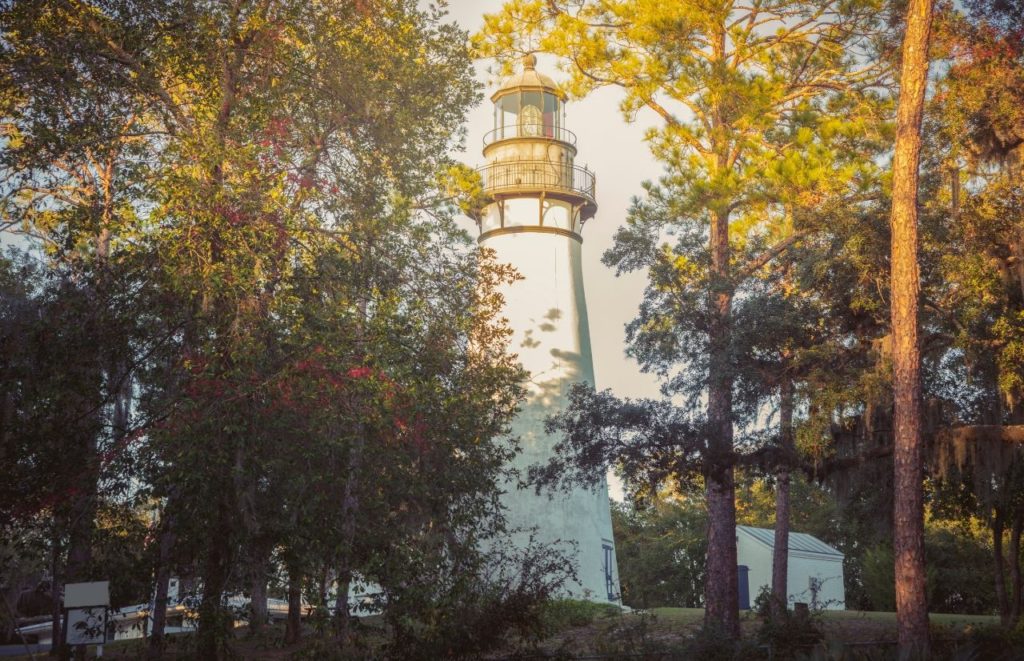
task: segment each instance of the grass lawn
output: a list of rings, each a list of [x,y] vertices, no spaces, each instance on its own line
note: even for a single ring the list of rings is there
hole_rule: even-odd
[[[606,654],[625,639],[642,646],[652,642],[672,646],[700,630],[705,610],[697,608],[656,608],[644,613],[638,612],[597,617],[587,625],[572,627],[553,635],[539,644],[536,651],[544,653],[560,652],[573,655]],[[824,611],[818,617],[827,640],[849,644],[888,643],[896,640],[896,614],[891,612],[845,611]],[[280,642],[284,627],[277,625],[258,638],[250,638],[245,627],[236,630],[237,638],[231,646],[237,659],[289,659],[311,642],[312,635],[309,631],[305,640],[296,645],[285,647]],[[967,628],[998,625],[999,617],[980,615],[930,614],[933,627],[933,639],[937,642],[959,638]],[[141,640],[118,641],[105,647],[105,658],[134,659],[144,655],[145,642]],[[741,613],[741,628],[745,638],[753,638],[762,623],[751,610]],[[187,656],[187,635],[171,637],[167,658]],[[29,659],[25,656],[6,658]],[[377,622],[365,622],[372,627]]]
[[[704,610],[697,608],[655,608],[645,613],[638,612],[595,619],[591,624],[566,630],[542,642],[539,649],[547,653],[572,650],[577,655],[605,653],[609,641],[626,638],[636,641],[638,646],[650,643],[660,643],[669,647],[678,644],[699,631],[703,623]],[[815,615],[827,642],[858,645],[876,645],[890,649],[896,640],[896,614],[892,612],[844,611],[825,611]],[[973,628],[999,625],[998,616],[946,614],[930,614],[934,641],[938,645],[963,638],[965,631]],[[762,623],[753,611],[741,612],[741,628],[744,638],[754,639]]]
[[[895,624],[896,612],[884,612],[845,610],[822,611],[822,617],[825,622],[842,622],[852,620],[865,620]],[[704,610],[699,608],[673,608],[665,607],[651,609],[651,613],[668,622],[682,625],[699,624],[703,621]],[[972,615],[933,613],[928,616],[932,624],[951,625],[966,625],[970,624],[979,625],[994,625],[999,623],[999,617],[990,615]],[[748,621],[756,619],[751,611],[747,611],[741,614],[741,621]]]

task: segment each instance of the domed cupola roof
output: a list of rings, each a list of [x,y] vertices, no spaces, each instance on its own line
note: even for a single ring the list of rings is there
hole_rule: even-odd
[[[553,79],[536,71],[537,57],[531,53],[522,58],[522,70],[505,80],[492,96],[490,100],[495,101],[499,98],[509,93],[525,90],[537,90],[549,92],[556,95],[564,101],[566,96],[561,92]]]

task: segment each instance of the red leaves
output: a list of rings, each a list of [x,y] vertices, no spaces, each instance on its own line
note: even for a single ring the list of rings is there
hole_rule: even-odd
[[[362,379],[367,378],[374,373],[372,369],[366,366],[350,368],[347,373],[350,378],[357,379]]]

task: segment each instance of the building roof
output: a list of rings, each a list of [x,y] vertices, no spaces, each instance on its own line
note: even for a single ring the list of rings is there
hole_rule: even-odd
[[[794,532],[790,531],[789,536],[789,550],[793,551],[844,558],[844,554],[810,534]],[[774,533],[773,529],[758,528],[746,526],[737,526],[737,531],[742,531],[774,550]]]
[[[536,56],[531,53],[522,58],[522,68],[520,72],[504,80],[501,85],[492,95],[492,101],[496,101],[498,97],[502,96],[510,92],[524,89],[533,90],[543,90],[564,98],[555,81],[549,77],[536,71]]]

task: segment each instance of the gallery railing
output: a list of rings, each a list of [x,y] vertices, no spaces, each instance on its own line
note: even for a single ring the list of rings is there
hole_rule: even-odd
[[[510,160],[493,162],[477,169],[482,178],[484,191],[490,193],[514,192],[520,190],[526,192],[545,191],[570,193],[584,197],[593,202],[595,199],[596,177],[589,169],[568,163],[539,160]]]
[[[494,129],[484,135],[483,142],[485,146],[503,140],[517,138],[544,138],[561,141],[572,145],[576,145],[576,135],[567,129],[547,124],[515,124]]]

